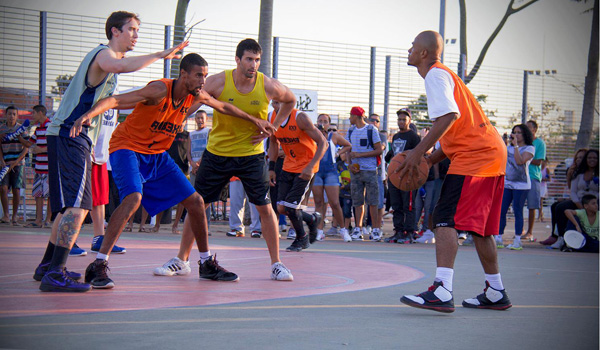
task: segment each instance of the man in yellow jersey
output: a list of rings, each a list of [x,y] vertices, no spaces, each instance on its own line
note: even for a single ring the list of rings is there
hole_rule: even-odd
[[[312,177],[319,170],[319,162],[327,150],[328,144],[323,134],[315,128],[308,116],[304,113],[294,109],[288,118],[284,120],[279,129],[270,138],[269,159],[277,159],[280,143],[285,153],[285,157],[282,171],[277,178],[275,171],[275,161],[269,161],[269,175],[272,186],[278,186],[277,210],[281,214],[287,215],[296,231],[295,241],[285,250],[297,252],[307,248],[316,240],[317,226],[321,217],[319,213],[308,214],[301,209],[305,207],[302,203],[309,188]],[[276,119],[276,115],[280,110],[280,102],[273,100],[274,111],[271,119]],[[303,225],[303,221],[307,223],[310,235],[306,234]]]
[[[255,124],[215,110],[213,117],[213,128],[197,174],[195,187],[206,203],[218,200],[221,190],[229,181],[232,176],[237,176],[241,180],[250,202],[254,204],[259,212],[264,237],[267,244],[271,260],[271,278],[275,280],[292,281],[293,277],[291,273],[279,259],[279,248],[277,219],[270,203],[268,172],[262,140],[271,134],[271,130],[258,136]],[[281,111],[272,125],[276,128],[289,116],[295,104],[295,97],[291,90],[275,79],[269,78],[258,71],[262,50],[259,44],[254,39],[245,39],[238,44],[236,51],[236,69],[228,70],[212,76],[207,79],[204,90],[219,100],[230,103],[258,119],[268,123],[267,118],[269,101],[274,99],[281,102]]]

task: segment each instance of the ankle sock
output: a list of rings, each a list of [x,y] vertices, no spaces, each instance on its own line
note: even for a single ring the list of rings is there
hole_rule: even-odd
[[[496,274],[485,274],[485,277],[488,282],[493,289],[499,290],[499,291],[504,289],[503,283],[502,282],[500,273]]]
[[[438,267],[436,270],[436,275],[435,280],[443,282],[443,286],[449,291],[452,292],[453,288],[452,282],[453,278],[453,272],[454,272],[452,268]]]

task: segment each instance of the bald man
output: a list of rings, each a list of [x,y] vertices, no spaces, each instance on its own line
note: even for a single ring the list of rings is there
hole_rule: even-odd
[[[428,114],[433,123],[431,130],[413,150],[408,151],[406,159],[399,168],[400,175],[416,176],[418,164],[427,151],[439,140],[442,146],[427,158],[430,165],[438,163],[447,157],[452,161],[443,184],[439,200],[433,214],[435,228],[437,269],[433,285],[426,291],[417,295],[404,295],[400,302],[414,307],[449,313],[454,311],[452,288],[454,263],[457,252],[457,230],[471,232],[485,275],[485,291],[474,298],[463,300],[462,307],[484,309],[505,310],[512,306],[503,286],[499,270],[494,236],[498,234],[507,154],[504,142],[462,80],[453,72],[441,63],[440,59],[443,48],[443,38],[435,31],[424,31],[416,37],[409,52],[408,64],[417,68],[419,74],[424,78],[428,102]]]

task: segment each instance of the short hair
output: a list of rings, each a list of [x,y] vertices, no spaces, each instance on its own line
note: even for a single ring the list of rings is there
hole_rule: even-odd
[[[135,19],[138,23],[142,23],[141,22],[138,15],[134,13],[125,11],[117,11],[112,13],[108,18],[105,25],[105,30],[108,40],[112,40],[112,28],[114,27],[121,31],[123,26],[128,23],[131,18]]]
[[[536,121],[532,119],[528,121],[527,122],[527,123],[531,123],[534,127],[534,128],[537,132],[538,129],[538,125]]]
[[[8,111],[12,110],[16,110],[18,114],[18,108],[16,106],[12,105],[11,105],[7,107],[6,106],[5,112],[7,115]]]
[[[328,118],[328,122],[331,124],[331,118],[329,114],[323,113],[321,114],[319,114],[318,117],[322,116],[326,116]]]
[[[190,53],[183,57],[183,58],[180,63],[180,70],[184,70],[189,73],[191,70],[193,66],[208,66],[208,64],[206,60],[202,58],[199,54],[194,53]]]
[[[43,105],[37,105],[32,108],[34,112],[43,113],[45,116],[47,113],[47,108]]]
[[[592,201],[596,201],[598,200],[597,197],[591,194],[587,194],[582,196],[581,201],[582,205],[585,205]]]
[[[195,114],[195,115],[203,113],[203,115],[204,113],[207,117],[208,115],[206,111],[202,109],[199,109]]]
[[[513,127],[512,130],[514,132],[515,128],[519,128],[521,131],[522,135],[524,139],[524,143],[527,145],[532,145],[533,143],[533,134],[529,128],[524,124],[518,124]]]
[[[242,40],[237,46],[236,51],[236,57],[240,58],[241,59],[242,58],[245,51],[249,51],[253,53],[263,54],[262,53],[262,49],[260,45],[256,40],[250,38]]]

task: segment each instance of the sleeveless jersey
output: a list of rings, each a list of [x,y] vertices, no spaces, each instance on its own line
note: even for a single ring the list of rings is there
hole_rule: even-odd
[[[118,125],[110,140],[109,152],[112,153],[121,149],[128,149],[143,154],[159,154],[169,149],[176,135],[183,130],[182,124],[188,110],[192,104],[194,96],[190,94],[178,105],[174,105],[172,97],[173,90],[176,80],[170,79],[160,79],[159,81],[165,84],[167,88],[167,96],[156,105],[147,105],[140,102],[135,107],[132,113],[122,123]]]
[[[207,150],[216,155],[230,157],[249,156],[259,154],[264,152],[263,142],[253,145],[251,137],[257,132],[256,126],[252,123],[230,115],[224,114],[214,110],[213,113],[213,127],[207,145]],[[244,94],[240,93],[235,86],[232,74],[233,70],[225,70],[226,77],[223,91],[217,99],[224,102],[231,103],[245,112],[260,119],[267,120],[268,109],[269,101],[266,95],[264,84],[264,75],[258,71],[254,88],[251,92]]]
[[[100,84],[93,87],[88,85],[87,75],[90,66],[100,51],[109,47],[106,45],[99,45],[85,56],[78,69],[71,81],[65,93],[58,109],[47,129],[47,135],[69,137],[70,129],[76,120],[89,110],[99,100],[108,96],[112,95],[117,85],[117,74],[109,73]],[[90,148],[95,145],[101,125],[98,121],[98,116],[95,116],[91,121],[91,126],[84,126],[81,135],[88,143]]]
[[[440,141],[443,150],[451,162],[448,174],[467,175],[485,177],[504,175],[506,167],[507,155],[506,147],[495,127],[491,123],[474,97],[460,78],[443,64],[436,62],[430,69],[440,68],[444,70],[450,74],[454,82],[454,98],[459,109],[460,116],[442,137]]]
[[[275,136],[281,145],[285,155],[283,166],[283,170],[290,173],[301,173],[306,166],[314,157],[316,152],[317,146],[314,140],[297,126],[296,117],[298,110],[294,108],[287,120],[283,122],[276,132]],[[315,173],[320,169],[318,161],[313,168],[312,172]],[[271,123],[275,118],[277,114],[274,110],[271,117]]]

